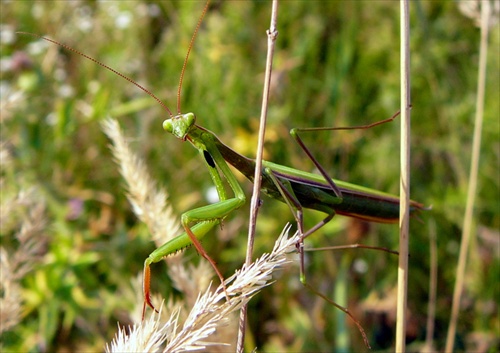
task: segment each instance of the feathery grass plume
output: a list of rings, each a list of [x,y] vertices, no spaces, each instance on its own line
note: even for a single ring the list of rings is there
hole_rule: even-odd
[[[0,260],[0,334],[10,330],[22,320],[21,281],[27,273],[29,273],[46,252],[48,238],[45,230],[47,225],[46,218],[46,208],[45,201],[35,188],[23,188],[23,171],[16,169],[12,152],[9,147],[11,142],[1,140],[0,145],[0,188],[1,192],[0,203]],[[0,121],[2,125],[6,119],[11,117],[9,108],[14,107],[16,102],[22,98],[22,94],[14,92],[7,92],[1,100],[0,107]]]
[[[111,147],[113,154],[120,166],[121,173],[128,185],[128,198],[133,208],[134,212],[148,227],[155,238],[155,241],[159,246],[176,236],[180,229],[178,218],[173,215],[172,208],[166,204],[168,196],[166,191],[158,187],[149,175],[143,161],[131,151],[124,137],[117,121],[113,119],[107,119],[102,124],[103,130],[113,143]]]
[[[248,266],[244,266],[233,275],[226,280],[227,292],[231,300],[226,302],[222,284],[213,293],[209,288],[199,297],[181,328],[179,321],[180,312],[176,309],[164,325],[160,325],[159,316],[153,313],[149,319],[130,328],[128,334],[121,328],[112,343],[106,347],[107,352],[138,351],[151,350],[165,352],[178,352],[190,350],[199,350],[206,349],[209,345],[212,350],[216,346],[226,346],[226,343],[218,342],[207,342],[206,339],[220,327],[227,324],[227,316],[249,301],[251,297],[264,287],[272,283],[272,273],[289,262],[286,257],[287,253],[295,251],[295,245],[299,239],[298,232],[288,239],[289,226],[287,226],[278,238],[271,253],[267,253]]]
[[[212,268],[207,261],[200,261],[198,265],[177,263],[171,264],[171,268],[169,273],[173,273],[172,284],[176,289],[184,294],[184,299],[185,303],[188,307],[192,307],[198,298],[200,292],[206,289],[210,284],[214,274],[213,268]]]
[[[20,287],[19,282],[13,280],[12,275],[14,272],[10,261],[9,260],[7,251],[2,246],[0,249],[0,289],[2,292],[2,296],[0,299],[0,334],[8,330],[18,324],[21,320],[21,304],[19,300],[20,296]]]
[[[0,231],[3,245],[0,249],[0,294],[0,333],[7,331],[21,321],[21,290],[20,281],[35,265],[41,258],[45,252],[48,238],[45,232],[46,224],[45,203],[33,188],[25,191],[21,190],[15,197],[2,196],[0,207]],[[5,182],[2,177],[1,184]]]
[[[177,330],[177,322],[179,310],[174,311],[168,321],[160,327],[160,320],[163,307],[163,303],[159,310],[159,313],[153,312],[149,319],[129,327],[129,332],[127,333],[125,328],[119,328],[115,338],[110,345],[106,345],[106,352],[146,352],[159,351],[168,336]]]

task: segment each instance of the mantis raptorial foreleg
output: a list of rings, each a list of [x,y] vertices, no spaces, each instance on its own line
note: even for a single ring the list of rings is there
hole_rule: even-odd
[[[147,305],[156,310],[151,301],[150,288],[150,265],[160,261],[165,257],[191,245],[194,245],[200,255],[209,261],[220,279],[225,292],[226,290],[223,276],[217,267],[215,262],[207,253],[201,244],[200,241],[214,226],[218,224],[233,211],[242,206],[245,202],[246,198],[241,187],[228,167],[219,151],[214,145],[210,143],[212,137],[210,134],[200,133],[195,141],[190,140],[204,158],[213,182],[219,195],[220,201],[214,204],[198,208],[184,213],[181,217],[181,221],[185,232],[153,251],[145,261],[144,268],[144,275],[143,288],[144,294],[143,317]],[[169,120],[169,124],[164,124],[165,129],[174,134],[178,133],[182,129],[183,119],[176,117]],[[224,187],[222,179],[217,168],[217,166],[228,182],[235,196],[228,199]],[[196,223],[194,226],[190,227],[190,223]],[[229,299],[226,292],[227,299]]]
[[[185,232],[153,251],[145,261],[143,287],[144,296],[143,315],[144,316],[146,305],[157,311],[151,301],[150,288],[150,264],[160,262],[164,257],[181,250],[191,245],[193,245],[201,256],[208,260],[214,269],[220,279],[225,291],[224,278],[218,269],[215,262],[207,253],[201,244],[200,241],[214,226],[218,224],[232,211],[240,207],[242,203],[240,199],[235,198],[222,201],[214,205],[210,205],[186,212],[181,216],[183,228]],[[192,227],[188,225],[193,222],[200,222]]]

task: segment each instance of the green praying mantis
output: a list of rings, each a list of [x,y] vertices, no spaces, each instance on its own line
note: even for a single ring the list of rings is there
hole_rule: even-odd
[[[189,141],[198,151],[204,160],[219,197],[219,202],[187,211],[180,217],[184,232],[158,248],[149,255],[144,264],[143,293],[144,297],[143,316],[148,306],[156,310],[151,300],[150,284],[151,280],[150,266],[160,261],[166,256],[193,245],[201,255],[210,262],[224,286],[224,278],[214,262],[204,249],[200,242],[208,232],[245,203],[246,195],[228,165],[233,166],[253,183],[256,160],[243,156],[224,144],[214,133],[196,124],[196,119],[193,113],[182,114],[180,108],[180,96],[183,76],[190,51],[202,20],[208,6],[208,1],[192,38],[184,63],[178,89],[178,114],[174,115],[162,101],[146,88],[108,66],[70,47],[48,38],[40,37],[86,58],[129,81],[157,101],[171,117],[163,122],[163,129],[183,141]],[[331,178],[305,145],[299,135],[300,132],[324,130],[366,129],[393,120],[400,113],[396,113],[391,118],[363,126],[340,128],[315,128],[293,129],[289,132],[319,171],[319,175],[306,172],[263,160],[262,184],[261,191],[270,197],[286,203],[292,211],[302,238],[296,247],[300,255],[300,280],[306,286],[304,263],[304,239],[326,224],[337,214],[361,219],[367,221],[385,223],[396,223],[399,218],[399,198],[393,195]],[[307,231],[303,228],[303,209],[314,209],[325,213],[326,217]],[[422,204],[411,201],[411,215],[425,208]],[[224,187],[223,177],[227,182],[234,195],[229,196]],[[346,309],[334,304],[350,316],[353,317]]]

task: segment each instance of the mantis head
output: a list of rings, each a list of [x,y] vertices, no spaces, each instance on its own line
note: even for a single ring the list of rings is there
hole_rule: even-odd
[[[163,129],[171,133],[178,138],[182,140],[186,140],[186,137],[189,132],[191,128],[195,123],[196,119],[195,115],[192,113],[187,113],[185,114],[180,114],[172,118],[167,119],[163,123]]]

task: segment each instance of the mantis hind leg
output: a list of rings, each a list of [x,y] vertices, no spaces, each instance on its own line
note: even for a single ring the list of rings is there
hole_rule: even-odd
[[[290,134],[301,148],[306,154],[321,174],[332,190],[337,197],[342,198],[342,193],[325,169],[312,154],[308,147],[304,143],[300,137],[298,133],[301,132],[306,132],[323,131],[327,130],[332,131],[344,130],[348,130],[367,129],[383,124],[393,121],[400,114],[400,110],[390,117],[390,118],[375,122],[370,124],[357,126],[345,127],[334,127],[300,128],[294,128],[290,130]]]
[[[325,225],[334,217],[335,213],[333,209],[323,220],[319,222],[307,231],[304,230],[303,219],[303,208],[300,202],[297,198],[289,181],[285,179],[280,178],[278,173],[274,172],[271,168],[266,168],[265,172],[272,180],[281,194],[286,203],[289,207],[297,223],[297,227],[301,238],[297,244],[297,249],[300,259],[300,279],[303,284],[306,282],[304,260],[304,239]]]
[[[304,231],[303,220],[303,210],[302,206],[294,193],[289,181],[285,179],[280,179],[278,175],[269,168],[266,168],[265,173],[269,175],[277,187],[286,203],[290,208],[296,220],[298,230],[301,236],[299,241],[297,244],[297,250],[299,254],[300,262],[300,280],[304,287],[305,287],[313,293],[340,310],[350,317],[354,322],[363,338],[365,345],[370,348],[369,342],[365,332],[359,321],[355,319],[351,312],[346,308],[336,303],[325,295],[313,288],[306,280],[304,260],[304,239],[309,235],[315,232],[331,220],[335,214],[334,210],[321,221],[307,231]]]
[[[300,258],[300,278],[301,282],[306,288],[343,312],[351,318],[358,328],[367,347],[370,348],[369,342],[365,332],[360,323],[354,317],[348,309],[336,303],[326,296],[315,289],[306,281],[304,263],[304,239],[319,229],[327,223],[334,217],[335,213],[334,209],[321,221],[307,231],[303,230],[302,207],[299,201],[294,194],[290,182],[284,178],[280,178],[280,173],[274,172],[268,168],[266,172],[271,177],[281,194],[283,198],[290,208],[295,216],[301,236],[300,240],[297,246]],[[342,193],[333,180],[329,175],[321,164],[317,160],[303,142],[298,133],[300,131],[338,130],[366,129],[392,121],[401,113],[399,111],[390,118],[366,125],[350,127],[316,128],[297,128],[290,131],[291,135],[317,168],[336,197],[342,200]],[[362,244],[357,246],[364,247]]]

